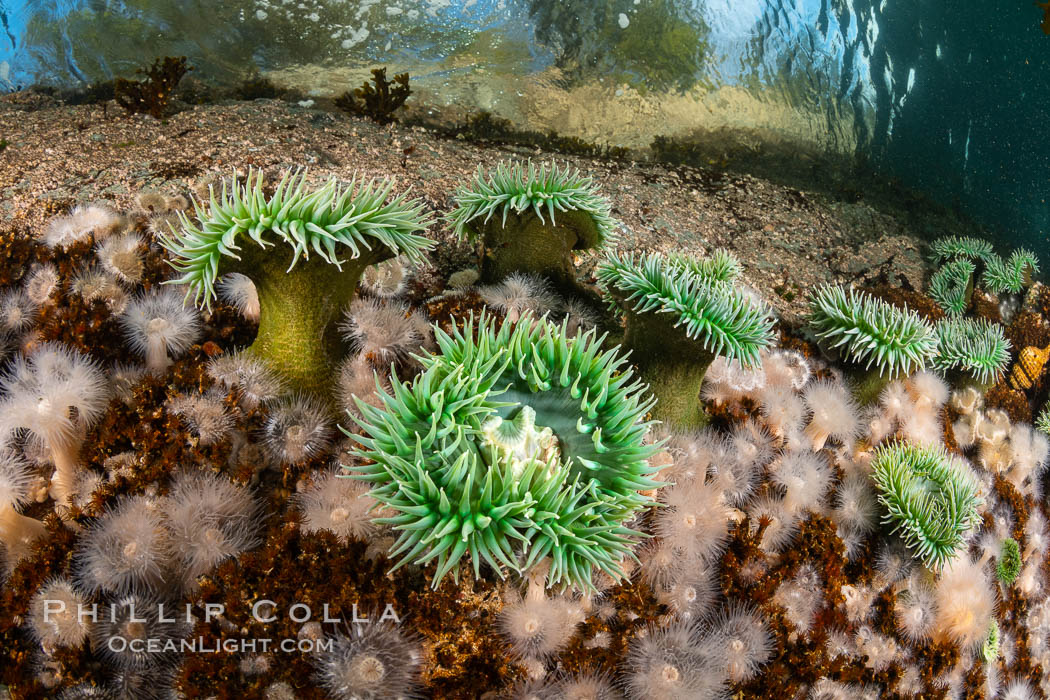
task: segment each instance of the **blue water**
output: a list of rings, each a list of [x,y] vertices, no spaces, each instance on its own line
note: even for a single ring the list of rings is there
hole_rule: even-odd
[[[74,85],[130,72],[155,56],[187,54],[200,76],[218,81],[238,80],[251,66],[266,71],[296,66],[360,67],[380,63],[461,77],[466,70],[482,81],[502,73],[530,77],[557,65],[564,84],[625,83],[646,91],[650,99],[680,94],[695,87],[741,86],[768,100],[823,115],[828,147],[848,148],[869,160],[883,173],[978,218],[1006,242],[1044,248],[1050,225],[1050,140],[1043,134],[1050,121],[1050,38],[1040,30],[1041,11],[1028,1],[948,2],[927,0],[559,0],[259,0],[154,2],[150,0],[3,0],[0,4],[0,89],[39,83]],[[675,125],[654,123],[653,137]],[[452,56],[465,57],[452,72],[447,67]]]

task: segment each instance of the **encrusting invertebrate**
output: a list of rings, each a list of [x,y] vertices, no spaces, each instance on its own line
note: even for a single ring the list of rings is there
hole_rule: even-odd
[[[530,273],[550,280],[559,292],[570,295],[580,293],[573,263],[573,251],[602,248],[614,235],[617,224],[610,214],[610,202],[599,193],[592,180],[579,173],[553,164],[540,166],[517,162],[500,164],[487,174],[480,166],[469,184],[460,187],[455,196],[456,208],[448,217],[457,236],[478,239],[481,247],[481,280],[488,284],[499,282],[515,272]]]
[[[174,283],[187,284],[196,301],[210,307],[218,276],[232,271],[246,275],[255,285],[260,307],[258,335],[246,352],[266,361],[279,376],[300,390],[327,397],[341,352],[336,320],[352,299],[361,274],[367,267],[402,253],[412,263],[420,263],[433,242],[417,234],[429,225],[419,200],[407,200],[405,193],[391,198],[392,181],[360,183],[355,180],[343,187],[333,178],[318,189],[307,188],[305,172],[286,171],[270,197],[265,195],[263,173],[250,171],[243,182],[236,177],[224,184],[220,198],[211,190],[210,208],[194,201],[197,224],[179,211],[181,230],[160,237],[160,243],[174,256],[171,264],[182,276]],[[270,250],[279,241],[290,248],[291,260]]]
[[[485,314],[448,333],[435,330],[439,352],[421,357],[423,371],[410,384],[394,379],[392,393],[380,392],[380,409],[359,400],[364,464],[347,467],[355,477],[372,482],[371,496],[395,512],[376,521],[394,526],[399,538],[390,555],[402,563],[436,561],[435,586],[468,554],[477,577],[482,560],[498,572],[527,570],[549,557],[549,584],[591,589],[595,566],[617,580],[623,576],[618,562],[630,552],[638,534],[624,523],[653,500],[643,493],[663,485],[648,476],[657,470],[646,462],[658,449],[644,440],[650,424],[642,419],[653,403],[616,350],[603,351],[594,331],[569,336],[548,320],[528,317],[498,326]]]
[[[693,271],[698,266],[684,258],[665,258],[654,253],[640,257],[612,254],[598,265],[597,276],[613,306],[625,312],[627,329],[623,345],[632,351],[631,359],[658,399],[653,417],[679,427],[701,426],[707,419],[699,400],[704,374],[717,355],[749,367],[759,362],[759,352],[773,341],[773,317],[765,306],[727,282],[700,276]]]
[[[17,508],[28,501],[31,479],[29,467],[25,462],[10,454],[0,453],[0,543],[6,546],[7,560],[12,565],[28,553],[31,543],[46,534],[46,529],[42,522],[19,513]]]
[[[185,307],[182,299],[176,291],[167,289],[161,290],[156,289],[131,301],[120,318],[124,330],[133,347],[145,356],[147,370],[155,374],[163,373],[171,364],[173,355],[178,355],[186,351],[198,337],[201,329],[199,320],[194,309]]]

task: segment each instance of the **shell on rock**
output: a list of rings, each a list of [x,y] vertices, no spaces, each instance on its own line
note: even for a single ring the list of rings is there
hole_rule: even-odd
[[[1009,379],[1010,385],[1015,389],[1022,391],[1028,390],[1043,374],[1047,361],[1050,357],[1050,344],[1045,348],[1040,348],[1033,346],[1027,346],[1021,350],[1018,361],[1013,366]]]

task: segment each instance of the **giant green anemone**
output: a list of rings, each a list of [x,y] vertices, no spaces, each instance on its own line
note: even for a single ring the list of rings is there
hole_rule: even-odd
[[[617,223],[610,214],[610,202],[601,195],[592,180],[567,167],[503,162],[487,173],[480,167],[469,184],[460,187],[455,196],[456,207],[448,218],[460,239],[468,235],[480,243],[482,281],[495,284],[515,272],[534,274],[548,279],[563,293],[572,294],[580,292],[573,262],[573,251],[600,248],[614,236]]]
[[[933,327],[913,311],[899,309],[867,294],[839,286],[824,285],[811,297],[809,322],[818,338],[832,349],[840,348],[849,360],[869,368],[874,365],[880,375],[886,374],[892,377],[923,369],[931,362],[937,349],[937,340]]]
[[[162,246],[172,254],[171,265],[182,275],[172,283],[187,284],[196,302],[210,307],[218,276],[232,271],[247,275],[256,286],[261,307],[257,338],[247,352],[263,360],[288,383],[309,392],[325,395],[341,348],[334,321],[351,300],[362,272],[369,266],[400,254],[417,263],[435,243],[417,234],[429,225],[419,200],[407,200],[405,194],[391,197],[391,181],[341,184],[332,179],[318,189],[307,188],[304,171],[287,171],[269,196],[265,193],[262,172],[250,173],[242,183],[236,176],[223,184],[220,198],[210,190],[210,207],[195,201],[196,224],[180,212],[181,230],[159,238]],[[273,248],[282,243],[283,254]]]
[[[953,370],[966,373],[981,385],[989,386],[999,379],[1009,363],[1011,343],[1004,335],[1003,327],[984,319],[971,319],[963,317],[950,317],[936,323],[938,350],[933,362],[934,367],[943,372]]]
[[[878,500],[885,510],[884,522],[893,526],[893,532],[899,532],[906,545],[929,567],[937,569],[950,559],[962,545],[964,534],[977,523],[977,509],[981,502],[974,480],[958,465],[953,463],[943,447],[923,446],[894,442],[876,448],[871,463],[872,477],[879,492]]]
[[[485,313],[448,333],[435,329],[438,352],[420,357],[424,370],[410,383],[394,380],[392,393],[380,392],[380,408],[358,401],[363,448],[358,454],[371,463],[352,467],[352,476],[371,482],[371,495],[394,513],[376,520],[394,527],[399,536],[390,554],[399,564],[436,562],[435,586],[467,556],[477,576],[483,561],[502,576],[506,570],[521,572],[549,559],[548,584],[590,589],[595,566],[616,579],[623,577],[619,562],[629,555],[639,534],[624,524],[653,501],[642,493],[662,485],[648,477],[656,470],[647,461],[658,447],[644,442],[650,424],[643,419],[653,402],[616,349],[603,351],[594,331],[569,335],[563,326],[529,316],[498,325]]]
[[[739,265],[730,254],[720,250],[710,261],[701,261],[682,256],[663,257],[657,254],[641,256],[611,254],[598,265],[597,276],[615,308],[626,316],[625,346],[632,351],[631,359],[658,399],[652,417],[679,427],[695,427],[707,421],[700,404],[699,393],[706,370],[717,355],[748,366],[758,363],[760,351],[772,342],[773,317],[766,306],[732,284],[739,273]]]

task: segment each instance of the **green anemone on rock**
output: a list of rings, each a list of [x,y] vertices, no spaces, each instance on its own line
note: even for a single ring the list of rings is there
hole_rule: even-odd
[[[260,310],[258,334],[248,353],[267,363],[282,379],[302,390],[326,396],[341,348],[336,322],[353,297],[358,281],[365,268],[400,254],[412,262],[421,262],[434,242],[418,234],[430,224],[419,200],[408,200],[405,194],[391,196],[393,182],[352,182],[343,185],[333,178],[317,189],[307,187],[305,171],[287,171],[269,196],[265,190],[262,171],[249,171],[247,177],[223,182],[221,196],[210,190],[210,206],[195,201],[196,224],[179,212],[180,229],[159,237],[161,245],[173,256],[169,264],[182,276],[170,282],[187,285],[196,302],[210,307],[218,276],[232,271],[246,275],[256,286]]]
[[[871,462],[872,476],[879,493],[878,500],[884,509],[884,522],[900,534],[908,548],[930,568],[939,569],[962,547],[964,535],[978,522],[977,509],[981,502],[975,482],[963,467],[953,462],[943,447],[915,445],[897,441],[875,448]]]
[[[592,179],[575,170],[553,164],[538,166],[531,162],[501,163],[488,172],[479,167],[472,180],[459,188],[455,195],[456,207],[447,218],[457,236],[478,240],[481,250],[481,278],[484,283],[496,283],[517,272],[537,275],[547,279],[563,294],[580,293],[573,262],[573,251],[599,249],[613,238],[618,224],[611,214],[611,204],[599,191]]]
[[[681,428],[697,427],[707,421],[698,396],[706,370],[717,355],[749,367],[759,363],[759,352],[772,343],[774,319],[764,304],[730,282],[739,275],[739,266],[732,256],[722,251],[709,261],[697,260],[681,256],[664,257],[655,253],[641,256],[611,254],[599,264],[596,275],[614,308],[626,316],[625,347],[631,350],[631,359],[658,399],[652,417]]]
[[[549,561],[548,584],[591,589],[595,568],[620,580],[623,562],[641,535],[626,524],[654,501],[647,493],[663,485],[649,477],[656,469],[647,463],[659,446],[645,443],[650,424],[643,418],[654,402],[616,349],[604,350],[595,332],[568,334],[565,328],[527,314],[517,321],[498,324],[487,313],[447,332],[435,329],[438,352],[420,357],[424,370],[409,383],[394,379],[392,393],[381,391],[379,408],[359,401],[363,464],[347,468],[351,477],[371,482],[371,495],[392,513],[375,521],[392,526],[399,535],[390,555],[398,564],[435,562],[434,587],[449,573],[458,576],[458,563],[468,557],[477,576],[483,562],[502,577],[506,571],[522,572]]]

